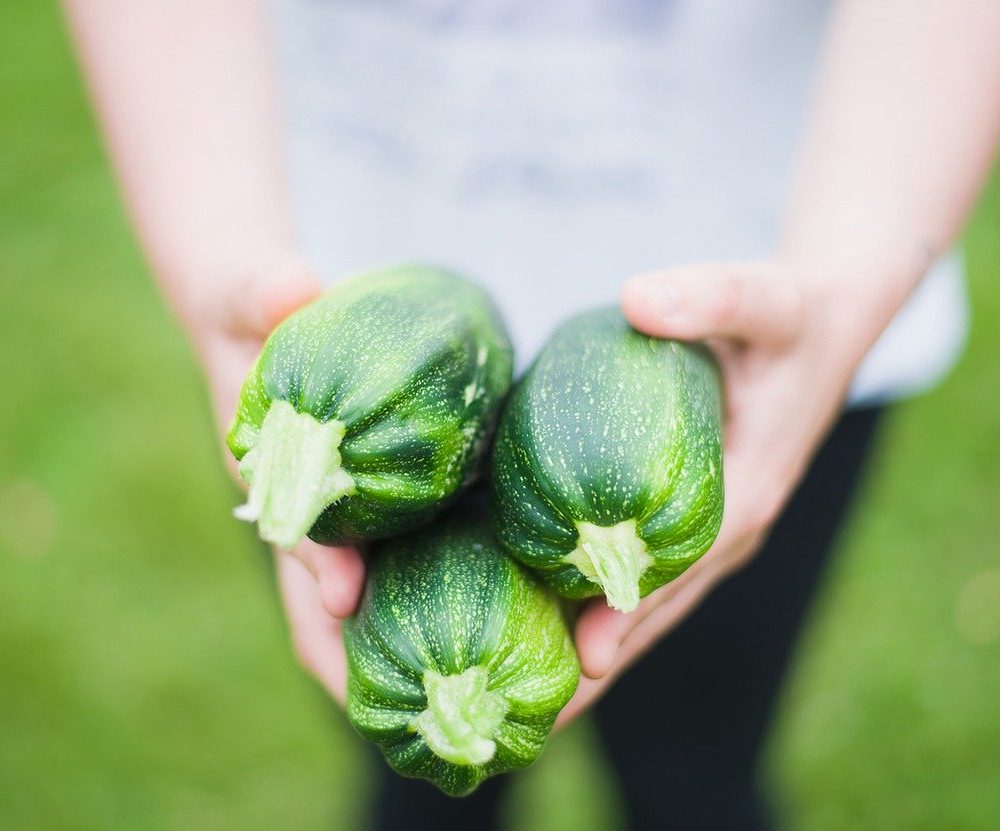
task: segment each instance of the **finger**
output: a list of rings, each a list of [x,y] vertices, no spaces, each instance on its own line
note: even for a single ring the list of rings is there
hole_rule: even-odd
[[[718,566],[712,566],[699,572],[685,572],[686,581],[679,578],[644,600],[645,605],[626,616],[604,607],[610,613],[617,616],[620,628],[614,637],[622,636],[615,644],[611,664],[598,676],[585,672],[573,697],[554,722],[557,729],[566,726],[597,701],[618,677],[636,660],[673,628],[699,604],[718,579]],[[595,635],[601,628],[601,609],[595,600],[590,611],[595,622]],[[578,643],[582,640],[578,624],[577,633]],[[581,666],[585,660],[581,653]]]
[[[697,574],[669,598],[655,607],[627,633],[620,646],[614,671],[617,675],[648,651],[655,644],[672,630],[699,605],[709,592],[718,583],[718,575],[715,569],[710,569]]]
[[[683,573],[641,600],[635,611],[623,614],[609,607],[602,597],[591,601],[585,606],[578,619],[573,632],[583,675],[593,679],[604,678],[619,665],[621,648],[632,632],[660,607],[687,590],[690,584],[717,579],[724,571],[726,541],[720,536],[715,545]]]
[[[776,344],[787,344],[798,332],[801,315],[799,293],[796,284],[785,275],[753,266],[712,263],[686,266],[639,275],[627,281],[622,290],[622,309],[629,322],[639,330],[654,336],[691,340],[722,338]]]
[[[658,597],[643,609],[624,615],[594,601],[588,612],[593,630],[581,632],[579,623],[577,627],[577,642],[586,644],[592,653],[589,657],[590,672],[585,662],[584,651],[578,648],[584,673],[573,697],[560,713],[555,724],[556,728],[564,727],[597,701],[620,674],[661,636],[693,609],[707,591],[710,584],[706,577],[694,579],[687,585],[669,584],[673,592],[669,597]],[[600,672],[595,672],[597,655],[607,658],[607,664],[600,667]],[[588,645],[588,637],[595,639]]]
[[[624,614],[609,607],[602,597],[589,602],[582,611],[575,627],[575,640],[583,674],[590,679],[600,679],[609,672],[612,667],[620,645],[628,631],[635,623],[641,614],[639,610]]]
[[[572,698],[558,715],[554,724],[554,730],[562,729],[574,721],[600,698],[610,685],[611,679],[595,679],[582,677]]]
[[[301,561],[291,554],[279,551],[276,555],[277,576],[289,623],[295,651],[302,665],[342,704],[346,701],[346,662],[340,622],[330,617],[321,603],[317,584]]]
[[[584,607],[577,621],[574,632],[576,645],[581,664],[581,669],[585,676],[595,679],[604,677],[614,666],[619,648],[628,633],[636,626],[659,604],[678,591],[686,580],[691,580],[690,570],[641,600],[635,611],[622,613],[608,606],[603,597],[591,601]]]
[[[365,570],[360,552],[355,547],[326,547],[306,539],[299,543],[292,553],[312,575],[318,585],[320,601],[326,612],[336,618],[341,619],[353,614],[357,606],[363,586]]]
[[[244,337],[264,338],[287,316],[322,293],[322,285],[314,272],[303,264],[294,262],[260,272],[234,284],[229,288],[228,295],[218,305],[224,328],[232,334]]]

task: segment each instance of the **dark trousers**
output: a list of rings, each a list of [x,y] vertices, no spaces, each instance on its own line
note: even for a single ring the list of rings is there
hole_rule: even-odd
[[[758,831],[772,827],[758,785],[758,759],[795,643],[868,457],[881,411],[867,408],[846,414],[834,428],[762,550],[748,567],[721,585],[677,628],[619,680],[595,708],[594,718],[605,753],[616,771],[630,828],[663,831]],[[503,776],[488,780],[470,798],[450,799],[425,782],[401,778],[384,766],[373,809],[378,831],[476,829],[496,828],[499,802],[507,781]]]

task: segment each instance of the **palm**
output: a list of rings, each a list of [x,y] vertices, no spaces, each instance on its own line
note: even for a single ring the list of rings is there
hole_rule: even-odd
[[[357,605],[364,579],[364,566],[360,553],[353,547],[328,548],[305,539],[291,551],[275,550],[276,571],[296,651],[300,660],[339,701],[345,699],[346,671],[339,619],[351,614]],[[206,330],[196,344],[203,361],[218,423],[224,433],[235,411],[241,386],[267,335],[287,315],[316,296],[321,289],[311,273],[297,270],[288,275],[276,275],[267,283],[246,284],[223,305],[227,314]],[[235,459],[224,450],[228,468],[237,479]]]
[[[631,322],[641,330],[658,336],[708,340],[720,361],[725,386],[725,514],[719,536],[710,551],[678,578],[643,599],[636,611],[623,615],[612,610],[601,600],[590,601],[577,622],[576,641],[584,673],[577,694],[560,716],[563,725],[592,704],[606,688],[654,643],[683,619],[717,583],[749,561],[763,540],[840,407],[853,369],[864,350],[848,350],[846,355],[830,348],[823,302],[811,303],[806,283],[778,264],[749,266],[700,266],[639,278],[626,287],[622,305]],[[670,313],[663,313],[655,299],[669,290]]]

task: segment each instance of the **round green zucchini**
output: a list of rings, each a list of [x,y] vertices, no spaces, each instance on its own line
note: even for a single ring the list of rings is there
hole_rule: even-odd
[[[635,608],[640,598],[680,574],[710,547],[720,528],[723,506],[721,392],[717,368],[709,351],[701,346],[648,337],[631,328],[617,309],[607,308],[583,314],[561,325],[512,394],[498,427],[492,474],[498,537],[511,555],[535,569],[548,584],[565,597],[582,598],[604,593],[610,606],[626,612]]]
[[[424,523],[473,476],[511,380],[512,354],[509,339],[493,303],[481,289],[453,274],[427,266],[407,265],[361,274],[342,282],[280,324],[266,341],[243,387],[227,444],[240,463],[239,472],[250,487],[247,503],[236,510],[239,518],[257,522],[261,538],[287,549],[307,535],[319,543],[336,544],[386,537]]]
[[[501,549],[486,518],[458,515],[458,508],[448,516],[413,534],[377,544],[359,612],[343,626],[349,670],[347,708],[348,719],[363,736],[379,745],[391,766],[402,775],[427,779],[452,796],[469,794],[488,776],[526,766],[539,755],[556,717],[576,689],[580,666],[557,600]]]

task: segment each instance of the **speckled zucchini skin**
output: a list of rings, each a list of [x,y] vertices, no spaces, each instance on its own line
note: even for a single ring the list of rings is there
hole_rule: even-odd
[[[483,512],[469,516],[465,500],[445,517],[416,533],[377,544],[358,614],[343,626],[349,668],[347,712],[352,725],[366,738],[378,744],[392,767],[402,775],[427,779],[452,796],[469,794],[486,777],[528,765],[539,755],[559,711],[574,693],[579,677],[579,663],[557,601],[529,573],[503,553]],[[427,669],[448,677],[472,668],[483,667],[487,673],[489,690],[502,696],[508,708],[494,736],[496,754],[485,764],[454,764],[437,756],[413,725],[417,716],[429,706],[422,679]]]
[[[425,266],[407,265],[354,276],[285,320],[267,340],[244,385],[227,444],[238,460],[251,449],[272,401],[282,399],[323,423],[335,418],[347,426],[340,448],[343,469],[353,478],[356,490],[325,509],[307,533],[313,540],[330,545],[385,537],[424,523],[473,476],[512,376],[512,354],[509,339],[493,303],[481,289],[451,273]]]
[[[632,519],[652,561],[639,580],[639,597],[675,578],[710,547],[721,524],[723,505],[720,386],[717,368],[707,348],[648,337],[631,328],[617,309],[607,308],[582,314],[560,327],[512,393],[498,429],[492,475],[498,535],[505,548],[565,597],[582,598],[600,594],[601,588],[564,559],[578,545],[577,521],[608,527]]]

